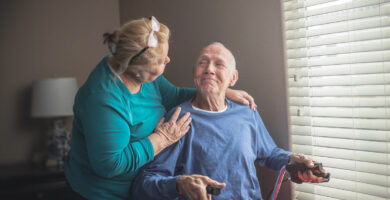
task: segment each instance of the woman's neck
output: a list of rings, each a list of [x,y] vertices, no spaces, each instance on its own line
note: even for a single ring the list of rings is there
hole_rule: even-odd
[[[192,106],[193,105],[198,108],[205,110],[212,111],[220,111],[224,109],[225,109],[227,103],[225,99],[225,95],[223,94],[218,95],[214,96],[200,95],[202,94],[198,93],[192,102]]]
[[[125,72],[119,75],[124,85],[127,87],[131,94],[134,94],[139,92],[141,88],[142,84],[142,83],[138,81],[131,75]],[[118,67],[113,61],[113,57],[112,56],[108,58],[108,62],[111,67],[112,67],[114,71],[117,71]]]

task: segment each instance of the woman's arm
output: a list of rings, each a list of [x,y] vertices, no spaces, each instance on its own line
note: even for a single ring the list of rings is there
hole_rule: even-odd
[[[166,110],[168,111],[172,109],[174,107],[191,98],[195,97],[196,93],[196,89],[192,88],[183,88],[177,87],[175,86],[171,83],[162,75],[156,79],[155,84],[156,82],[158,89],[159,87],[160,94],[162,98],[162,103]]]
[[[112,94],[104,93],[95,93],[87,98],[85,102],[78,111],[82,126],[81,128],[85,138],[85,142],[89,161],[94,171],[101,176],[109,178],[121,175],[132,174],[145,164],[154,158],[154,152],[152,144],[148,138],[135,141],[130,141],[130,128],[125,116],[126,116],[121,106],[123,106],[121,99]]]
[[[86,146],[90,163],[96,173],[104,177],[110,178],[118,175],[129,174],[135,172],[141,167],[150,161],[165,148],[178,140],[188,131],[191,120],[188,112],[178,119],[181,109],[177,109],[168,122],[164,122],[164,118],[162,118],[156,127],[154,133],[145,138],[135,141],[131,141],[129,124],[125,117],[127,113],[121,112],[122,101],[114,95],[104,93],[92,95],[79,112],[82,123],[82,127],[86,142]]]
[[[195,97],[196,93],[196,89],[192,88],[181,88],[175,86],[171,83],[162,75],[155,80],[158,85],[163,102],[162,103],[168,112],[172,108],[189,99]],[[253,98],[246,92],[242,90],[234,90],[229,88],[226,92],[226,95],[228,99],[247,105],[249,104],[252,110],[255,110],[257,106],[255,103]]]

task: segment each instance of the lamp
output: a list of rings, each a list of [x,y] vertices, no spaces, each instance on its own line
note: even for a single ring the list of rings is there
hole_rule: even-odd
[[[63,167],[63,159],[65,154],[69,151],[70,147],[69,142],[70,136],[66,130],[64,124],[64,117],[73,115],[73,108],[74,98],[78,88],[76,79],[73,76],[68,78],[49,78],[40,80],[35,83],[33,87],[32,99],[31,114],[32,117],[43,118],[47,118],[51,119],[51,125],[47,135],[47,152],[48,160],[45,161],[53,162],[61,168]]]

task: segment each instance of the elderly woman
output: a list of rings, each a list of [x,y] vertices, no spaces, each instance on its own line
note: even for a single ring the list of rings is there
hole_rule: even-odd
[[[228,88],[234,85],[238,78],[238,73],[235,67],[235,61],[231,52],[219,43],[214,43],[202,49],[194,71],[194,82],[198,90],[196,97],[181,104],[182,113],[191,112],[192,121],[190,131],[176,143],[170,146],[157,156],[155,160],[144,167],[134,181],[132,190],[134,199],[152,200],[161,199],[179,199],[200,200],[211,199],[211,195],[206,192],[207,185],[224,188],[219,196],[214,196],[213,199],[262,199],[259,183],[256,176],[255,162],[276,170],[280,169],[290,161],[294,162],[305,163],[309,168],[313,167],[312,160],[301,154],[297,154],[286,151],[277,147],[267,131],[257,111],[250,110],[248,106],[243,105],[227,100],[225,95]],[[315,176],[309,171],[304,173],[297,173],[301,181],[320,182],[325,180]],[[171,116],[176,117],[176,113]]]
[[[131,184],[140,167],[152,160],[162,150],[182,137],[189,129],[190,117],[188,113],[178,119],[180,108],[176,109],[176,115],[168,122],[164,122],[163,117],[166,111],[188,99],[194,97],[196,90],[179,88],[175,87],[162,76],[166,65],[170,61],[168,54],[169,29],[153,17],[149,19],[144,18],[128,22],[112,34],[104,34],[105,40],[113,54],[104,57],[90,75],[85,83],[79,90],[75,99],[73,128],[72,133],[71,150],[65,162],[65,171],[68,182],[75,192],[85,198],[92,199],[128,199]],[[248,102],[254,107],[253,99],[245,92],[231,90],[228,97],[235,101]]]

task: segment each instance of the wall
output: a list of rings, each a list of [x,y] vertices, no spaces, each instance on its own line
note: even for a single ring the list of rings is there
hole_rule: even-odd
[[[112,1],[100,0],[86,0],[82,1],[74,0],[63,1],[59,0],[1,0],[0,5],[0,105],[0,164],[21,163],[29,162],[33,152],[38,151],[43,147],[42,143],[45,130],[47,125],[45,120],[33,119],[29,116],[32,84],[39,79],[53,76],[62,77],[76,76],[79,86],[85,81],[89,73],[96,65],[103,56],[107,54],[106,48],[102,43],[102,34],[119,26],[119,5],[117,0]]]
[[[80,86],[102,56],[107,53],[105,46],[101,44],[101,34],[119,26],[119,19],[122,24],[130,19],[153,15],[171,28],[172,36],[170,51],[171,62],[168,66],[165,74],[170,81],[181,86],[192,86],[192,68],[200,49],[210,42],[219,41],[225,44],[236,56],[239,78],[236,88],[244,89],[254,96],[266,126],[278,145],[288,148],[285,68],[284,70],[280,6],[280,2],[272,0],[249,0],[245,1],[223,0],[208,0],[186,1],[177,0],[157,1],[146,0],[140,1],[115,1],[99,0],[69,1],[51,0],[1,0],[0,5],[0,127],[0,164],[19,163],[29,162],[32,153],[42,147],[42,139],[47,124],[43,120],[30,118],[29,114],[32,84],[37,80],[55,75],[60,76],[75,76]],[[267,193],[272,188],[275,173],[259,168],[263,193]],[[281,199],[288,199],[288,187],[284,185]]]
[[[250,93],[255,99],[268,130],[278,145],[287,149],[289,144],[288,133],[285,67],[284,66],[282,30],[281,25],[281,8],[280,1],[270,0],[248,0],[244,1],[228,0],[208,0],[186,1],[179,0],[157,1],[148,0],[136,1],[119,0],[121,24],[131,19],[154,15],[159,21],[169,26],[172,32],[172,38],[170,42],[170,51],[171,63],[167,66],[165,75],[172,82],[181,86],[192,86],[192,69],[199,52],[202,47],[211,42],[220,41],[230,48],[236,57],[239,74],[239,80],[235,88],[244,89]],[[259,172],[264,197],[272,189],[275,178],[275,173],[260,167]],[[287,185],[282,187],[280,199],[289,199],[289,188]]]

